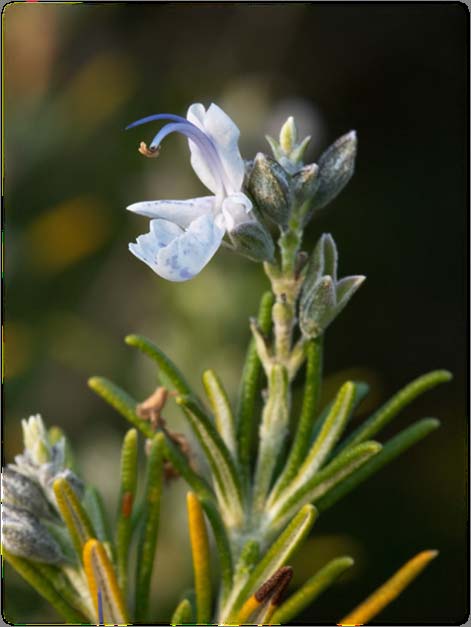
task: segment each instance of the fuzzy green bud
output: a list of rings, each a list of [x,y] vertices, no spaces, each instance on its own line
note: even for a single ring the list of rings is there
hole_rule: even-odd
[[[357,139],[355,131],[351,131],[338,139],[323,153],[318,162],[319,170],[319,182],[313,203],[313,209],[318,209],[324,207],[329,203],[339,194],[349,181],[353,174],[357,149]]]
[[[343,309],[364,280],[364,276],[352,276],[337,280],[337,270],[338,256],[335,242],[330,234],[323,234],[318,243],[309,261],[302,290],[300,304],[300,327],[304,336],[308,338],[315,338],[320,336]]]
[[[269,232],[261,223],[254,219],[239,224],[229,231],[229,237],[233,245],[236,252],[256,262],[265,261],[273,261],[275,250],[273,240]]]
[[[2,542],[6,549],[15,555],[36,561],[52,564],[56,564],[67,561],[57,541],[52,537],[47,529],[34,514],[15,506],[7,504],[3,504],[2,511]]]
[[[289,176],[279,163],[268,157],[262,153],[258,153],[255,158],[252,170],[249,177],[248,188],[260,212],[278,225],[286,225],[289,218],[290,200],[290,185]]]

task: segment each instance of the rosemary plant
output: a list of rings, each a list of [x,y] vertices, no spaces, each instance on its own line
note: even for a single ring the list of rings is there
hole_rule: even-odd
[[[424,374],[397,393],[346,437],[345,433],[355,409],[369,391],[361,381],[345,381],[330,404],[321,403],[325,332],[364,281],[363,275],[338,278],[338,252],[333,236],[323,233],[311,255],[302,250],[303,234],[314,214],[338,195],[353,174],[357,143],[354,131],[342,136],[313,164],[304,165],[303,158],[309,138],[299,141],[292,117],[283,126],[278,140],[268,138],[273,157],[258,153],[253,161],[243,163],[237,145],[239,131],[230,118],[216,106],[191,105],[187,118],[164,114],[142,119],[131,126],[158,120],[170,120],[149,145],[139,146],[145,156],[156,157],[162,140],[172,131],[187,135],[194,170],[214,195],[187,201],[149,201],[133,204],[128,209],[151,218],[150,231],[130,246],[131,252],[167,280],[184,281],[198,273],[222,244],[262,264],[270,288],[261,298],[258,315],[250,321],[251,334],[236,405],[231,404],[220,377],[211,369],[203,373],[204,400],[190,386],[181,371],[151,340],[136,334],[126,337],[126,343],[142,352],[156,364],[161,385],[142,404],[110,380],[93,376],[88,385],[132,424],[122,446],[121,483],[118,511],[112,533],[96,491],[76,478],[64,437],[46,429],[39,417],[24,422],[25,452],[4,472],[3,555],[69,622],[153,623],[163,619],[148,603],[157,539],[161,496],[166,476],[179,474],[188,485],[187,507],[194,571],[194,594],[180,600],[171,619],[171,624],[255,624],[289,623],[354,563],[349,556],[340,556],[324,566],[286,600],[282,598],[293,574],[288,562],[302,544],[320,514],[378,470],[440,426],[436,418],[421,419],[384,443],[377,440],[381,430],[421,393],[451,378],[447,370]],[[423,551],[341,622],[347,624],[366,622],[398,595],[435,555],[435,551]],[[211,477],[204,476],[189,455],[185,438],[169,429],[161,415],[166,401],[178,404],[209,465]],[[146,438],[146,478],[142,500],[136,503],[138,431]],[[209,534],[214,537],[221,585],[212,590]],[[302,377],[305,386],[299,416],[293,416],[292,385]],[[131,574],[128,557],[132,539],[137,536],[137,569]]]

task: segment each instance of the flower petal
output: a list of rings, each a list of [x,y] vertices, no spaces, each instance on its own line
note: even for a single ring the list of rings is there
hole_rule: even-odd
[[[246,195],[241,192],[233,194],[225,198],[222,204],[221,210],[224,217],[226,227],[229,232],[244,222],[253,221],[253,216],[250,212],[252,208],[252,202]]]
[[[175,224],[166,220],[158,219],[150,221],[150,230],[148,233],[141,235],[137,238],[136,243],[129,243],[129,250],[138,258],[152,268],[155,272],[159,274],[157,262],[157,256],[160,249],[166,246],[172,241],[183,233],[183,230]]]
[[[166,247],[159,251],[157,260],[158,266],[158,274],[169,280],[176,281],[185,281],[199,273],[220,247],[225,230],[216,224],[213,217],[206,214],[196,219],[182,235],[174,240]]]
[[[212,215],[205,214],[193,220],[186,231],[168,220],[158,219],[152,220],[150,224],[150,232],[138,237],[136,243],[129,244],[129,250],[162,277],[171,281],[185,281],[198,274],[216,252],[220,245],[225,232],[215,221]]]
[[[229,116],[219,107],[213,103],[206,112],[202,104],[198,103],[190,106],[187,113],[187,119],[207,134],[214,144],[220,158],[224,172],[224,184],[228,194],[240,191],[244,177],[244,164],[238,146],[238,141],[240,133],[238,128]],[[215,178],[204,160],[204,156],[195,144],[190,141],[191,161],[194,170],[205,185],[215,193]]]
[[[212,213],[215,200],[214,196],[207,196],[198,198],[185,200],[173,200],[147,201],[135,203],[127,207],[127,210],[154,219],[159,218],[170,221],[183,228],[187,227],[197,218],[203,215]]]

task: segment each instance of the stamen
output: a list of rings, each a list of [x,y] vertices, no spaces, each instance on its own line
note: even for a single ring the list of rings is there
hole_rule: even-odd
[[[139,146],[138,151],[143,155],[146,157],[150,158],[154,158],[158,157],[160,153],[160,149],[159,147],[155,148],[149,148],[146,143],[142,141]]]
[[[171,114],[155,114],[141,119],[128,125],[125,130],[154,121],[165,120],[171,120],[171,122],[163,126],[153,139],[149,147],[142,142],[138,152],[148,157],[152,157],[156,156],[155,152],[159,147],[163,139],[168,135],[174,132],[179,132],[195,143],[203,154],[216,178],[221,192],[223,192],[227,182],[224,168],[221,162],[216,148],[211,138],[195,125],[183,117]]]

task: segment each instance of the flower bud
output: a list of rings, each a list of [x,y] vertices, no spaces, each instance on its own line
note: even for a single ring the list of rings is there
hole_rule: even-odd
[[[320,180],[318,175],[319,173],[319,167],[315,164],[310,164],[305,166],[294,175],[293,180],[294,193],[297,199],[302,203],[314,197],[315,194],[319,186]]]
[[[297,130],[294,122],[294,118],[290,115],[282,127],[280,131],[279,138],[279,143],[282,150],[287,154],[291,152],[295,146],[297,141]]]
[[[345,186],[353,175],[357,148],[357,140],[355,130],[339,138],[323,153],[318,162],[319,170],[319,184],[314,198],[313,209],[322,208],[334,199]]]
[[[304,292],[309,292],[321,277],[325,275],[331,276],[336,283],[337,279],[337,269],[338,255],[335,242],[330,234],[323,234],[320,238],[312,254],[307,267],[305,279],[303,287]]]
[[[253,219],[239,224],[233,229],[229,231],[229,236],[236,252],[254,261],[273,261],[275,250],[273,240],[268,230],[257,220]]]
[[[290,195],[289,176],[279,164],[262,153],[258,153],[255,158],[254,163],[249,179],[248,188],[254,200],[262,214],[270,219],[276,224],[281,225],[285,225],[289,219]]]
[[[23,509],[7,504],[3,504],[2,511],[2,542],[6,549],[15,555],[35,561],[56,564],[67,561],[58,543],[49,533],[45,526],[31,513]]]
[[[304,335],[309,338],[314,338],[321,335],[335,316],[335,307],[336,301],[335,286],[331,276],[324,276],[318,280],[310,292],[306,292],[301,300],[300,315],[300,327]]]
[[[51,454],[51,449],[47,431],[40,415],[31,416],[28,420],[22,420],[23,439],[25,448],[34,463],[41,464],[49,461]]]
[[[2,502],[17,506],[21,508],[25,509],[39,517],[47,518],[52,516],[45,496],[38,484],[28,477],[11,468],[7,467],[2,475]]]
[[[323,234],[318,243],[312,255],[307,268],[300,301],[300,326],[304,335],[309,338],[314,338],[320,336],[328,326],[340,313],[364,280],[365,276],[352,276],[337,280],[337,266],[338,256],[335,242],[330,234]]]

